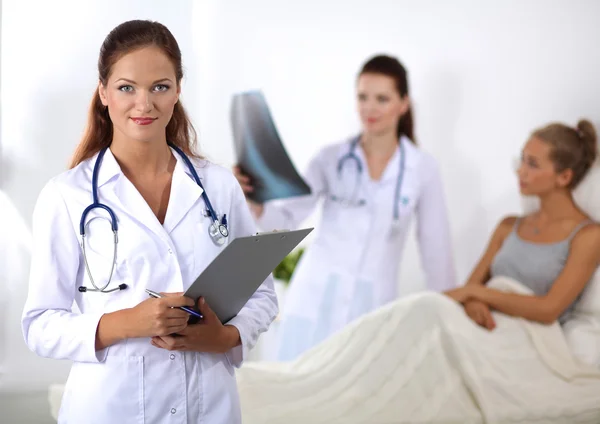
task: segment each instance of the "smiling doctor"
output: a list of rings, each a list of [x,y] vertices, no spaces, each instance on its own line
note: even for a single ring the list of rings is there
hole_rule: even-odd
[[[182,71],[181,52],[172,34],[161,24],[148,21],[130,21],[117,26],[103,42],[98,63],[99,84],[91,105],[86,133],[75,154],[71,169],[52,179],[41,191],[33,216],[34,241],[29,292],[22,319],[23,335],[30,349],[42,357],[73,360],[59,415],[59,423],[241,423],[241,417],[234,368],[239,367],[261,332],[266,331],[279,310],[271,279],[264,282],[234,319],[223,325],[202,299],[197,306],[205,317],[197,324],[188,323],[189,313],[174,307],[193,306],[193,301],[181,295],[199,274],[223,248],[229,239],[255,233],[255,225],[241,189],[231,172],[194,155],[194,131],[179,100]],[[144,289],[166,293],[164,298],[149,298]]]
[[[322,212],[314,241],[302,258],[293,276],[282,313],[281,336],[277,359],[290,360],[317,344],[358,317],[397,298],[398,272],[410,224],[416,217],[418,242],[428,288],[437,291],[444,291],[456,286],[449,226],[442,184],[437,163],[431,155],[418,148],[415,141],[406,70],[395,57],[380,55],[372,58],[363,65],[357,80],[357,106],[362,125],[362,133],[342,142],[326,146],[311,161],[304,176],[311,189],[311,195],[269,202],[262,205],[250,203],[259,227],[265,230],[296,228],[322,201]],[[236,175],[245,192],[252,191],[252,182],[236,168]]]

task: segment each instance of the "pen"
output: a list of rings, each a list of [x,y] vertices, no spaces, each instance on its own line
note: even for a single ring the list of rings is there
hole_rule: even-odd
[[[197,317],[202,319],[203,315],[200,313],[188,307],[183,306],[177,307]],[[144,290],[151,296],[157,298],[159,298],[166,297],[158,293],[148,289]]]

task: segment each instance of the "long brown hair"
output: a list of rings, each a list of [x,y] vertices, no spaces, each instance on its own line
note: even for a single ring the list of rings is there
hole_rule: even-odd
[[[409,95],[409,88],[406,70],[399,60],[393,57],[384,55],[378,55],[369,59],[363,66],[358,76],[368,73],[384,75],[393,78],[395,82],[395,87],[401,98]],[[415,145],[414,129],[412,111],[410,105],[407,112],[400,117],[397,127],[397,134],[398,138],[405,134]]]
[[[182,55],[177,42],[171,32],[163,25],[157,22],[145,20],[132,20],[121,24],[113,29],[106,37],[101,47],[98,62],[98,68],[99,82],[105,86],[111,74],[112,67],[122,56],[144,47],[153,46],[160,48],[171,61],[175,69],[178,86],[183,78]],[[86,127],[84,134],[74,153],[69,167],[73,168],[83,161],[92,157],[103,148],[110,146],[113,136],[113,125],[110,119],[107,107],[102,104],[99,94],[97,87],[90,105]],[[196,133],[180,100],[175,105],[171,119],[166,128],[166,139],[181,149],[189,156],[195,156],[196,140]]]

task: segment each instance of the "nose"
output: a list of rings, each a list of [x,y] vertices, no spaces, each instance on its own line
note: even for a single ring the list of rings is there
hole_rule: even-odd
[[[359,105],[359,109],[365,114],[369,114],[376,110],[374,102],[367,99],[361,101]]]
[[[143,113],[148,113],[152,111],[153,109],[153,105],[151,95],[150,93],[146,93],[142,92],[137,96],[136,101],[136,110]]]

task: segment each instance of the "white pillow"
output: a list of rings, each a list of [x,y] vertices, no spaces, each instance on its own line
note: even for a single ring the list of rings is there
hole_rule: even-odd
[[[573,315],[563,327],[566,338],[575,356],[583,362],[600,367],[600,267],[595,273],[583,292],[579,301],[574,308]],[[595,221],[600,222],[600,158],[594,164],[585,177],[574,191],[573,196],[577,205]],[[531,213],[539,208],[539,202],[537,198],[523,197],[522,204],[525,213]]]

